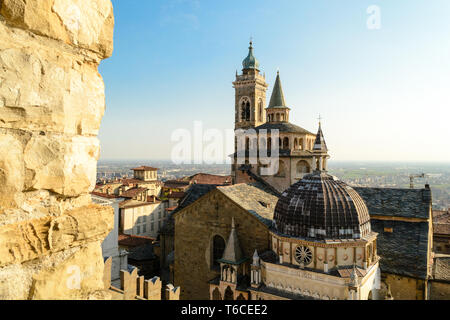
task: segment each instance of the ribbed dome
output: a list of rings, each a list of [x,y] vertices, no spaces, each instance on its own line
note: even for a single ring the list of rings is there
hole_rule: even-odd
[[[276,205],[274,216],[276,230],[282,234],[295,237],[319,239],[355,239],[367,236],[371,231],[369,214],[366,204],[355,190],[335,177],[323,172],[317,172],[307,175],[301,180],[289,187],[282,195]]]
[[[243,61],[242,66],[243,64],[243,69],[259,69],[259,62],[255,57],[253,54],[253,49],[252,42],[250,42],[249,52],[248,55]]]

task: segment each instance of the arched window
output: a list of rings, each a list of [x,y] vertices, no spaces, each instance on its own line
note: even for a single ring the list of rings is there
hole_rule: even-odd
[[[269,137],[267,141],[267,149],[270,150],[271,150],[272,145],[272,141],[270,137]]]
[[[241,113],[241,121],[250,121],[251,116],[251,112],[250,101],[248,97],[245,97],[241,99],[240,107]]]
[[[224,298],[224,300],[234,300],[234,295],[232,289],[228,286],[225,291]]]
[[[283,149],[289,149],[289,138],[287,137],[286,136],[283,140]]]
[[[261,122],[264,122],[263,115],[263,103],[261,99],[259,102],[258,108],[258,112],[259,118],[258,120]]]
[[[251,116],[250,107],[250,103],[248,100],[245,107],[246,115],[245,121],[246,119],[246,121],[250,121]]]
[[[225,250],[225,241],[221,236],[217,235],[213,237],[213,266],[219,266],[218,260],[222,258],[224,250]]]
[[[284,177],[285,175],[285,166],[283,161],[281,160],[279,160],[279,166],[277,174],[277,176]]]
[[[301,138],[299,139],[298,148],[299,150],[303,150],[303,138]]]
[[[310,172],[310,167],[308,163],[306,161],[302,160],[300,161],[298,161],[296,166],[297,168],[297,173],[300,175],[302,175]]]
[[[222,298],[220,292],[218,288],[215,288],[212,295],[212,300],[222,300]]]

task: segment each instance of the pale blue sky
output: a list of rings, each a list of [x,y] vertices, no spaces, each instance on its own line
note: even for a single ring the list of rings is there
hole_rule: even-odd
[[[236,70],[242,70],[241,62],[247,54],[249,37],[253,36],[256,56],[269,84],[268,100],[279,67],[286,101],[291,108],[291,122],[316,133],[318,113],[323,117],[323,130],[333,160],[450,161],[449,125],[450,111],[450,1],[446,0],[318,0],[312,1],[236,0],[113,0],[116,24],[113,56],[101,63],[100,71],[105,81],[107,106],[99,136],[102,148],[101,159],[170,159],[172,145],[170,135],[177,128],[193,129],[193,121],[203,121],[205,128],[232,129],[234,125],[234,90],[232,86]],[[366,10],[372,4],[381,8],[381,30],[368,30],[366,23],[368,16]]]

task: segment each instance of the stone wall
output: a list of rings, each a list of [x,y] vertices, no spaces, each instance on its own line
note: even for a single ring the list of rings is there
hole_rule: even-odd
[[[97,70],[100,62],[112,54],[114,17],[111,0],[0,0],[0,299],[70,299],[109,298],[103,282],[103,263],[101,242],[113,227],[113,208],[92,204],[89,193],[95,186],[96,166],[99,155],[98,131],[105,107],[104,84]]]

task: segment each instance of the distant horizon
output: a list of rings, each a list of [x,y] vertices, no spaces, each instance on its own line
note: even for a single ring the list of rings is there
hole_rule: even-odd
[[[442,161],[426,161],[422,160],[418,161],[412,160],[406,160],[402,161],[400,160],[396,161],[378,160],[335,160],[329,159],[328,162],[331,163],[337,163],[341,162],[348,163],[386,163],[399,164],[403,163],[414,164],[433,164],[442,165],[442,164],[450,166],[450,162]],[[99,159],[98,162],[105,161],[117,161],[138,162],[140,161],[147,162],[157,161],[162,162],[169,162],[174,163],[169,159],[155,159],[141,158],[143,159],[135,158],[118,158],[116,159]],[[190,164],[180,164],[183,165],[232,165],[227,163],[209,164],[203,163],[197,164],[194,163]]]

